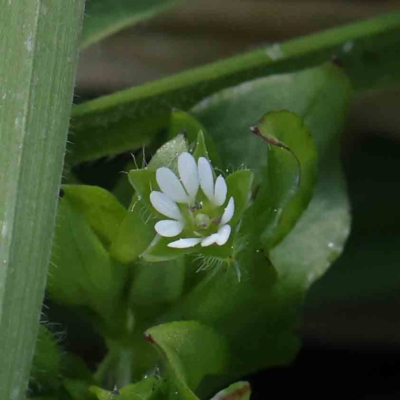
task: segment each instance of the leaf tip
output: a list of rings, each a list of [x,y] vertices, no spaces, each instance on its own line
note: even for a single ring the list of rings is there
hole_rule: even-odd
[[[145,340],[152,344],[155,344],[156,343],[153,337],[150,333],[146,332],[144,335]]]

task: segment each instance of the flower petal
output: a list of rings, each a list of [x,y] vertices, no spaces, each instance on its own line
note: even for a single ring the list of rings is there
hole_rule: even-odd
[[[216,243],[221,246],[225,244],[228,240],[230,236],[231,232],[231,228],[229,225],[225,225],[221,227],[220,227],[217,234],[218,236]]]
[[[184,225],[185,224],[181,221],[169,220],[164,220],[157,222],[155,225],[155,229],[157,233],[161,236],[166,237],[173,237],[178,235],[182,232]]]
[[[190,153],[185,152],[179,155],[178,162],[178,169],[180,177],[185,188],[192,201],[194,201],[196,197],[199,187],[199,181],[198,170],[196,162],[194,158]]]
[[[165,194],[161,192],[157,191],[152,191],[150,194],[150,199],[151,203],[156,210],[160,213],[170,218],[177,220],[182,220],[182,215],[178,207],[174,201]]]
[[[225,179],[220,174],[217,179],[215,184],[214,203],[217,206],[222,206],[225,202],[227,194],[227,185]]]
[[[214,200],[214,179],[212,170],[211,165],[207,159],[201,156],[198,160],[198,170],[200,185],[204,193],[209,200],[212,201]]]
[[[200,238],[183,238],[185,239],[180,239],[176,241],[169,243],[167,246],[171,248],[188,248],[193,247],[199,243],[200,243],[202,239]]]
[[[220,224],[220,228],[221,227],[229,222],[232,218],[234,214],[235,208],[234,202],[234,198],[232,197],[231,197],[227,205],[221,218]]]
[[[201,245],[203,247],[207,247],[217,242],[218,238],[219,238],[218,233],[215,233],[207,237],[202,240]]]
[[[177,177],[170,169],[165,167],[157,168],[156,175],[156,179],[161,191],[169,197],[176,202],[181,203],[188,203],[189,199],[181,183]]]

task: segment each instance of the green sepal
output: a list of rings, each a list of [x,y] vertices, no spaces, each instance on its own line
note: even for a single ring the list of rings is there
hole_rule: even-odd
[[[160,216],[160,214],[155,210],[150,201],[150,195],[153,190],[159,190],[158,185],[156,181],[156,172],[153,170],[148,168],[144,169],[131,170],[128,174],[129,180],[135,191],[137,195],[137,199],[134,197],[132,201],[133,208],[137,201],[145,205],[146,209],[155,216]]]
[[[207,148],[205,141],[204,134],[202,130],[200,130],[197,136],[197,140],[195,144],[195,148],[193,153],[193,157],[194,157],[196,161],[201,157],[206,157],[204,158],[209,159],[209,156]]]
[[[193,252],[197,249],[199,245],[189,248],[180,249],[168,247],[168,244],[178,239],[172,238],[161,237],[160,235],[156,235],[155,237],[148,247],[141,255],[142,259],[148,262],[156,262],[173,260],[182,256]]]
[[[161,167],[167,167],[177,173],[177,160],[180,154],[184,152],[188,152],[189,148],[185,135],[179,134],[173,138],[160,147],[150,161],[147,168],[155,171]]]
[[[184,134],[189,145],[189,149],[194,148],[193,154],[196,159],[200,156],[203,156],[210,159],[213,165],[220,165],[220,160],[218,152],[211,136],[207,134],[207,132],[205,128],[198,120],[188,113],[180,110],[174,110],[171,112],[171,116],[168,131],[168,140],[172,139],[179,134]]]
[[[200,244],[195,247],[196,251],[199,255],[198,259],[203,261],[201,265],[200,264],[199,270],[205,270],[217,266],[223,266],[221,265],[229,266],[233,260],[236,248],[235,244],[236,236],[236,229],[232,227],[232,230],[228,240],[225,244],[221,246],[214,244],[203,248]]]

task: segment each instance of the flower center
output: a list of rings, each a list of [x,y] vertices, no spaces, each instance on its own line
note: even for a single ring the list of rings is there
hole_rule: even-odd
[[[195,217],[195,222],[196,226],[200,229],[208,229],[211,223],[211,219],[205,214],[201,213],[197,213]]]

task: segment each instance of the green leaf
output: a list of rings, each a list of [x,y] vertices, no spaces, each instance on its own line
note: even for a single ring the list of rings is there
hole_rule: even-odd
[[[250,400],[251,388],[248,382],[238,382],[231,385],[227,388],[221,391],[214,396],[211,400]]]
[[[223,337],[219,335],[209,327],[194,321],[184,321],[165,324],[149,329],[146,333],[147,340],[154,344],[161,355],[163,361],[167,369],[167,379],[171,390],[169,398],[176,398],[176,389],[182,399],[197,399],[194,392],[205,376],[219,374],[223,372],[227,362],[227,347]]]
[[[139,198],[138,196],[134,196],[132,203],[119,229],[117,236],[110,249],[110,254],[112,258],[123,264],[127,264],[136,260],[146,249],[154,238],[155,234],[154,225],[152,222],[152,215]],[[150,172],[154,174],[153,171],[147,170],[137,170],[137,172]]]
[[[115,196],[118,201],[122,204],[124,208],[128,209],[131,203],[133,194],[133,190],[132,186],[129,181],[127,174],[125,173],[133,169],[137,168],[133,160],[127,163],[123,168],[124,173],[121,173],[117,180],[117,181],[112,190],[113,195]]]
[[[123,29],[142,21],[150,18],[157,14],[166,10],[180,3],[180,1],[172,0],[89,0],[86,7],[83,34],[81,46],[83,48],[87,47]]]
[[[85,216],[86,221],[103,242],[108,245],[115,239],[119,228],[126,214],[126,210],[122,206],[111,193],[106,190],[96,186],[76,185],[64,185],[62,188],[64,192],[64,196],[73,207],[79,212]]]
[[[54,241],[48,285],[48,290],[52,298],[60,303],[72,306],[85,306],[94,311],[106,321],[112,321],[115,326],[119,309],[121,309],[120,298],[126,275],[126,270],[112,260],[100,241],[86,221],[84,216],[76,210],[66,197],[60,201],[57,222],[57,226]]]
[[[40,325],[38,334],[32,366],[30,381],[30,388],[40,390],[42,393],[47,391],[56,390],[60,384],[61,356],[56,340],[52,333],[43,325]]]
[[[192,116],[188,113],[177,109],[172,109],[168,128],[167,139],[170,140],[174,139],[178,134],[183,134],[187,139],[189,143],[192,142],[194,143],[197,139],[198,132],[205,130],[204,126]]]
[[[154,224],[152,224],[152,214],[142,201],[139,201],[139,197],[136,195],[133,199],[128,211],[119,229],[116,237],[110,248],[110,254],[112,258],[123,264],[127,264],[136,260],[146,249],[154,238],[156,233],[154,229]],[[140,172],[154,174],[154,172],[149,170],[137,170],[134,172],[142,173]]]
[[[166,388],[164,381],[155,377],[145,377],[142,381],[123,387],[120,391],[123,400],[153,400],[162,399],[166,397],[164,392]]]
[[[251,221],[264,230],[261,239],[267,250],[273,248],[292,228],[303,211],[307,207],[312,195],[317,173],[317,153],[308,128],[303,124],[303,120],[298,116],[287,111],[268,112],[253,130],[268,143],[268,163],[263,174],[263,180],[253,208]]]
[[[90,387],[90,392],[94,394],[96,399],[101,400],[162,400],[167,398],[166,387],[165,382],[155,377],[147,377],[136,383],[125,386],[119,390],[115,390],[111,392],[95,386]]]
[[[10,2],[2,0],[0,6],[1,47],[0,75],[0,263],[0,399],[20,399],[24,397],[29,375],[38,329],[38,318],[42,304],[56,213],[57,195],[61,179],[62,166],[71,106],[77,56],[77,44],[80,33],[84,4],[83,0],[49,2],[44,0],[15,0]]]
[[[91,384],[86,381],[82,380],[68,379],[64,379],[63,384],[66,391],[73,400],[95,400],[96,398],[93,393],[89,391]]]
[[[135,276],[131,288],[130,303],[144,306],[158,305],[164,303],[171,303],[177,300],[180,296],[183,290],[185,274],[185,265],[183,257],[171,261],[167,261],[156,263],[148,263],[144,262],[137,266],[135,270]]]
[[[96,396],[96,399],[101,400],[121,400],[122,398],[119,394],[115,394],[110,391],[102,389],[102,388],[94,386],[93,386],[88,390]]]
[[[224,60],[151,83],[129,89],[85,103],[74,108],[72,123],[74,130],[74,152],[68,158],[69,166],[80,162],[126,151],[150,144],[161,130],[167,128],[170,120],[171,107],[187,110],[205,97],[225,88],[230,87],[251,79],[313,66],[327,61],[335,54],[357,90],[371,89],[379,86],[392,84],[400,81],[400,62],[397,52],[400,41],[400,13],[393,13],[288,41]]]
[[[237,377],[268,365],[287,362],[293,355],[293,343],[287,340],[288,334],[279,322],[279,318],[286,319],[286,315],[275,314],[267,315],[267,309],[275,310],[276,302],[269,302],[269,294],[276,280],[275,270],[262,251],[253,248],[252,243],[246,243],[244,250],[236,255],[236,262],[242,274],[240,282],[234,265],[214,269],[185,297],[172,309],[166,313],[164,320],[181,320],[194,319],[213,328],[228,341],[230,352],[230,359],[222,374],[206,387],[208,395],[217,388]]]
[[[229,175],[226,179],[228,190],[229,195],[234,197],[235,203],[235,212],[229,224],[234,227],[238,223],[249,203],[249,199],[251,192],[254,176],[253,172],[249,170],[240,170],[242,171],[237,171]]]

